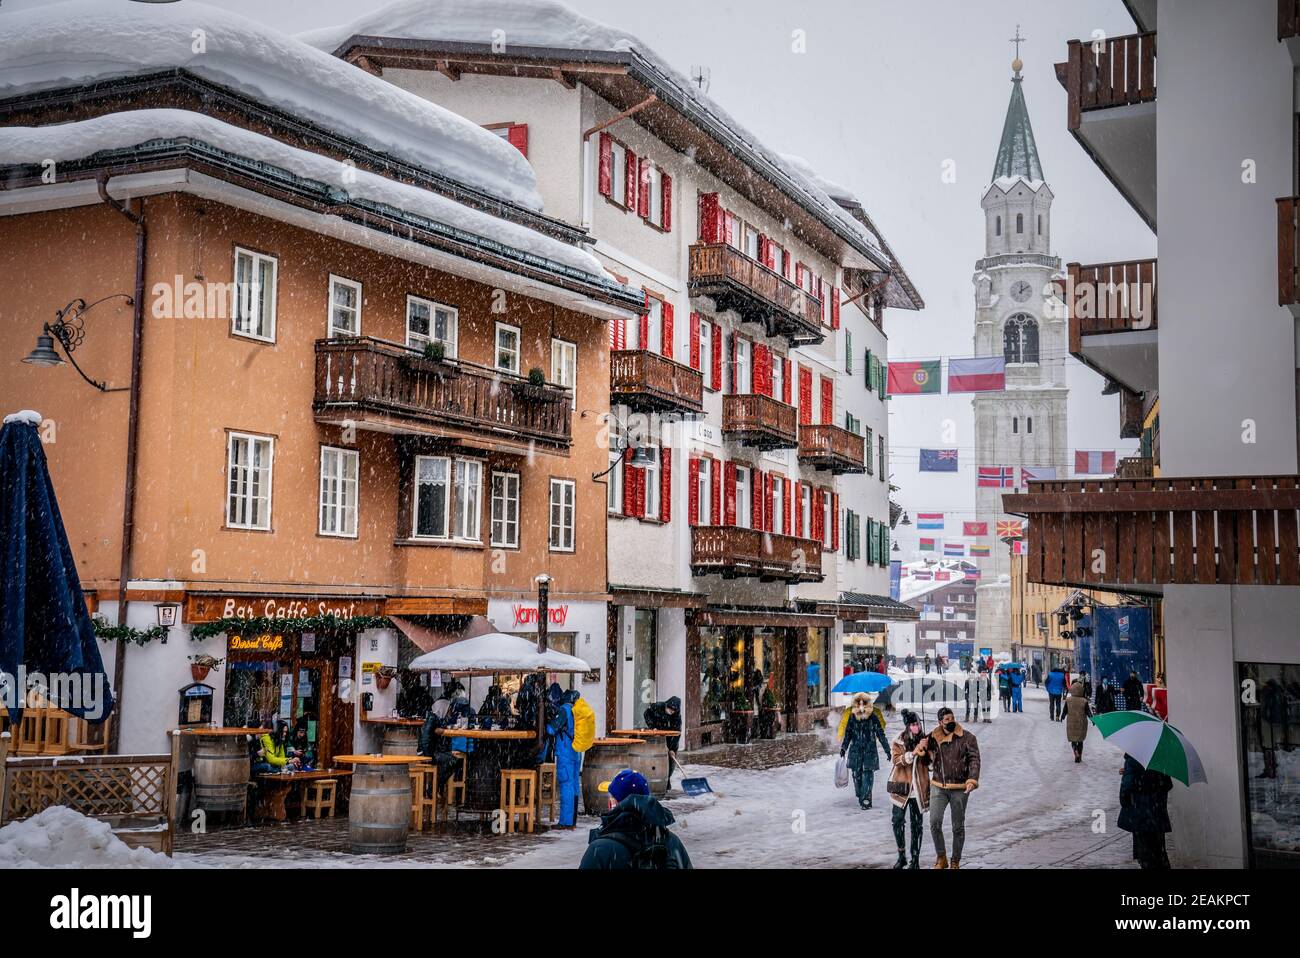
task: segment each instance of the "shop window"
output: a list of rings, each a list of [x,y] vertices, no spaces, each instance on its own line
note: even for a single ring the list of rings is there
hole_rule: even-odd
[[[1300,791],[1300,721],[1296,691],[1300,686],[1300,664],[1239,663],[1239,687],[1253,686],[1255,694],[1239,704],[1249,857],[1248,868],[1294,868],[1300,865],[1300,806],[1295,797]]]
[[[829,650],[830,646],[828,630],[824,628],[809,628],[805,661],[805,681],[807,688],[807,705],[811,708],[827,706],[830,683],[829,664]]]
[[[723,628],[709,628],[701,627],[699,631],[700,653],[700,724],[714,723],[722,721],[731,679],[730,653]]]
[[[658,700],[657,684],[657,615],[654,609],[635,608],[634,612],[633,633],[633,673],[634,711],[632,728],[645,728],[644,714],[645,706]]]

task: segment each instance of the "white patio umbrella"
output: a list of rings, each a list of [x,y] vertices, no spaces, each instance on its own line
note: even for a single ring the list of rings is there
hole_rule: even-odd
[[[553,650],[539,654],[535,640],[498,632],[491,632],[452,643],[419,656],[410,662],[408,668],[413,671],[435,670],[471,675],[488,675],[500,672],[536,672],[581,673],[591,670],[589,665],[580,658]]]

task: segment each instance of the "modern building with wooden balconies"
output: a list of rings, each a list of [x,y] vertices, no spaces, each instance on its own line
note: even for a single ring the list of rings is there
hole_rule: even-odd
[[[745,321],[762,325],[767,336],[785,338],[792,347],[821,343],[824,338],[821,301],[780,275],[726,243],[702,243],[690,246],[688,283],[691,295],[706,295],[714,300],[718,310],[732,309]]]
[[[696,526],[691,529],[691,566],[695,575],[718,575],[727,579],[750,577],[764,581],[805,582],[818,582],[823,579],[821,541],[736,526]]]
[[[684,365],[650,350],[616,350],[611,352],[610,365],[610,398],[612,403],[626,405],[634,410],[648,412],[671,412],[689,416],[702,414],[703,408],[703,375],[701,371]]]

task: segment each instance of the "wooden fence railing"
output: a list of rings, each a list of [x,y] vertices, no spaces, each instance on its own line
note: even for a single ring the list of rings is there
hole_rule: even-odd
[[[708,294],[728,286],[735,291],[745,293],[759,301],[756,306],[776,311],[814,332],[819,332],[822,322],[822,302],[784,277],[724,243],[694,244],[689,247],[689,269],[688,280],[693,292]]]
[[[618,350],[610,353],[610,387],[611,397],[634,406],[644,405],[656,409],[674,409],[684,412],[700,412],[703,408],[703,376],[701,372],[648,350]]]
[[[732,526],[697,526],[692,528],[692,567],[696,574],[719,574],[730,577],[747,576],[795,581],[822,581],[821,560],[822,547],[820,541]]]
[[[1101,41],[1071,40],[1068,46],[1068,58],[1065,68],[1065,85],[1067,93],[1069,129],[1076,130],[1080,127],[1082,113],[1091,110],[1154,101],[1156,97],[1156,32],[1148,32],[1109,38]]]
[[[751,393],[724,396],[722,430],[725,435],[738,441],[766,448],[792,448],[798,445],[798,415],[795,407],[763,394]]]
[[[865,472],[865,438],[840,426],[828,424],[806,424],[798,427],[798,456],[801,462],[821,468],[827,468],[838,474]]]

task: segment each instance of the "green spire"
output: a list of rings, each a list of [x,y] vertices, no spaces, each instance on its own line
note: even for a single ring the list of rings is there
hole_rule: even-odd
[[[1021,86],[1022,79],[1018,70],[1012,80],[1013,87],[992,178],[1023,176],[1030,180],[1045,180],[1037,151],[1034,136]]]

